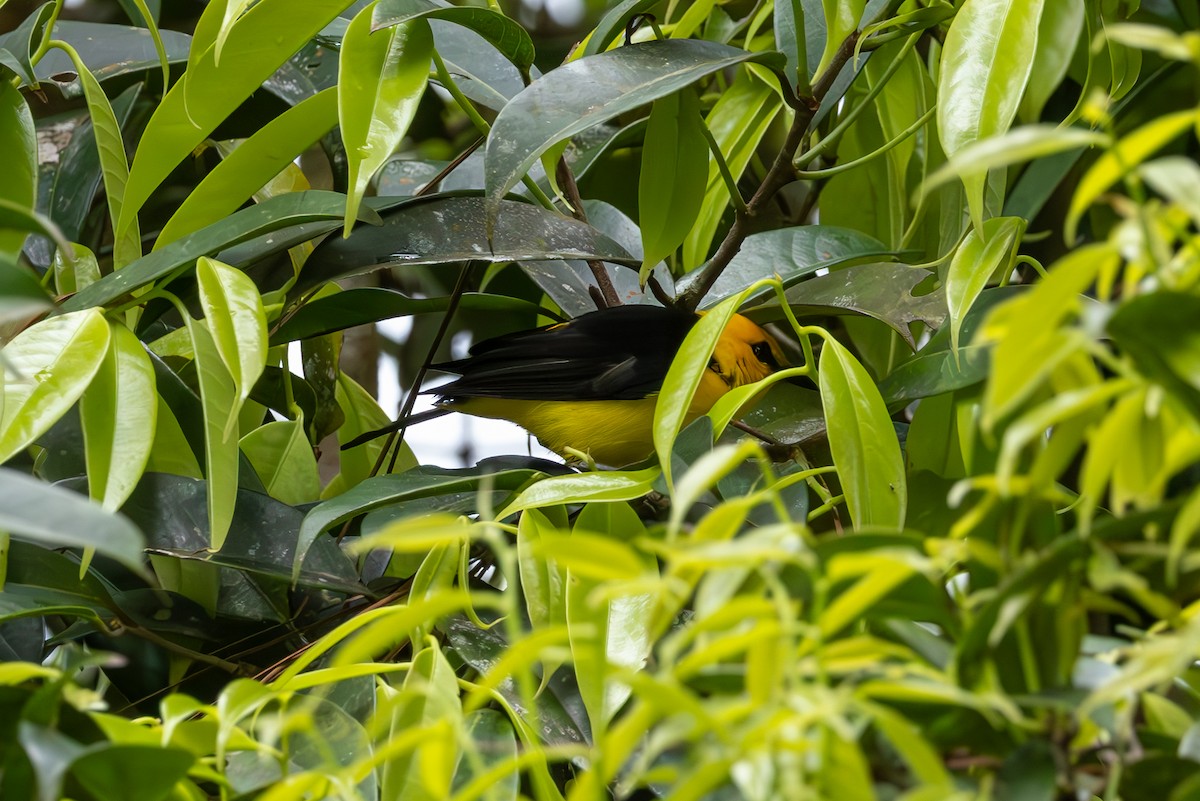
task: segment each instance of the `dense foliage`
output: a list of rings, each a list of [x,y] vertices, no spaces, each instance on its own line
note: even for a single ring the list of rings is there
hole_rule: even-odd
[[[730,799],[1184,799],[1200,797],[1200,550],[1200,166],[1200,8],[1191,0],[623,0],[567,32],[530,6],[445,4],[439,0],[216,0],[191,11],[141,0],[85,4],[109,22],[70,21],[58,0],[22,12],[0,9],[0,580],[0,798],[7,799]],[[512,456],[456,470],[421,465],[391,439],[337,449],[390,417],[339,364],[346,329],[400,316],[415,319],[399,357],[405,385],[416,385],[459,329],[480,337],[617,303],[672,303],[707,310],[681,350],[658,398],[653,460],[616,471]],[[737,309],[778,333],[794,366],[729,398],[685,429],[682,416],[725,321]]]

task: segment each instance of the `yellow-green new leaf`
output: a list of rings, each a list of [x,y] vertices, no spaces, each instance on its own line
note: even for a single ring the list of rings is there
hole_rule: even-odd
[[[861,19],[866,4],[865,0],[822,0],[827,32],[824,51],[815,73],[818,77],[823,73],[846,38],[855,31]],[[801,31],[800,36],[805,35]]]
[[[248,397],[265,366],[268,346],[265,313],[260,295],[252,280],[241,271],[210,258],[202,257],[198,261],[196,269],[202,307],[216,350],[234,382],[236,399],[224,424],[224,437],[229,438],[236,424],[237,412]]]
[[[820,356],[818,376],[830,447],[852,521],[856,527],[871,525],[898,529],[904,526],[907,496],[905,471],[898,440],[882,396],[867,372],[849,351],[832,337],[827,337]]]
[[[236,428],[237,391],[234,380],[223,363],[212,336],[204,322],[194,320],[185,314],[187,327],[192,338],[196,372],[199,384],[204,417],[207,499],[211,549],[220,550],[232,520],[237,490],[239,455],[237,436],[227,436],[225,427],[231,419]]]
[[[135,488],[146,466],[155,436],[158,402],[153,366],[141,343],[134,334],[122,325],[112,322],[108,348],[100,368],[80,400],[80,414],[83,433],[90,496],[108,511],[118,511]]]
[[[433,50],[433,39],[429,24],[423,17],[371,34],[372,3],[360,11],[351,22],[343,38],[339,64],[339,120],[347,154],[350,182],[344,231],[347,236],[357,216],[359,205],[371,178],[402,141],[414,116],[427,82]]]
[[[654,266],[675,251],[686,237],[697,217],[703,202],[708,178],[708,148],[702,128],[703,124],[695,91],[689,87],[654,102],[648,121],[642,154],[642,164],[639,182],[639,209],[643,254],[641,276],[644,281]]]
[[[947,34],[940,65],[937,120],[940,139],[945,153],[950,157],[974,142],[1004,133],[1011,124],[1029,79],[1035,53],[1044,0],[966,0],[959,9]],[[984,195],[987,176],[985,171],[966,174],[963,179],[973,222],[977,229],[983,225]]]
[[[321,487],[317,463],[312,447],[304,433],[304,421],[302,416],[295,420],[278,421],[259,426],[242,438],[240,445],[270,496],[291,506],[319,500]]]
[[[105,358],[109,343],[109,325],[99,310],[89,309],[46,319],[26,329],[3,348],[3,359],[0,366],[6,373],[3,385],[3,401],[0,405],[0,464],[28,446],[63,416],[86,390]]]
[[[971,228],[957,250],[946,273],[946,295],[951,324],[950,333],[952,348],[957,354],[961,326],[972,305],[1013,247],[1023,222],[1016,217],[991,218],[984,223],[982,229]]]

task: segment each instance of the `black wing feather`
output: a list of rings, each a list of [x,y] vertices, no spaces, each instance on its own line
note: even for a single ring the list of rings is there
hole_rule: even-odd
[[[646,305],[623,305],[586,314],[565,323],[501,336],[476,344],[466,359],[433,366],[438,370],[460,374],[460,378],[435,390],[446,401],[476,397],[534,400],[626,400],[642,398],[658,391],[675,354],[698,317],[689,312]]]

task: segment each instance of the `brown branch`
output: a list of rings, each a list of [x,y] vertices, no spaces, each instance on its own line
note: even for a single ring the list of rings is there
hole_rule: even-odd
[[[781,189],[797,178],[793,160],[822,101],[853,54],[860,34],[856,30],[842,42],[828,67],[814,86],[812,97],[804,99],[797,109],[783,147],[779,151],[757,190],[742,212],[736,213],[732,225],[711,259],[701,271],[697,279],[680,297],[678,305],[690,310],[695,310],[721,274],[739,251],[744,241],[753,231],[756,219]]]
[[[587,217],[575,178],[564,157],[560,157],[556,170],[556,174],[558,182],[572,208],[573,216],[579,221],[587,223]],[[599,287],[600,299],[592,295],[593,301],[597,303],[598,308],[612,307],[621,305],[621,301],[602,262],[591,258],[587,263]]]

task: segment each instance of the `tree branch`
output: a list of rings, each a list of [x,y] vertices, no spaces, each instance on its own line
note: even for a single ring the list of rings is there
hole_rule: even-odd
[[[572,208],[573,216],[581,222],[588,223],[581,196],[573,174],[564,157],[560,157],[556,169],[557,180],[565,194],[568,202]],[[598,260],[588,260],[587,263],[598,285],[601,297],[599,300],[592,294],[593,299],[599,308],[612,307],[621,305],[621,301],[602,262]]]

